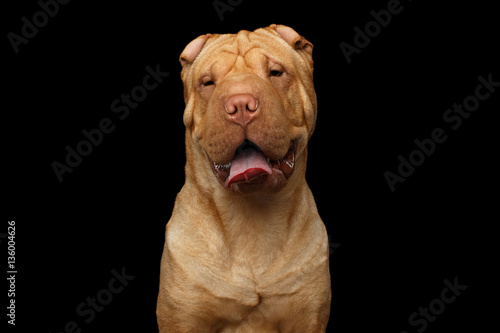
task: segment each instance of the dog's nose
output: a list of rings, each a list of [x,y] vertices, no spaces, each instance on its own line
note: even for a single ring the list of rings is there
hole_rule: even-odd
[[[258,101],[252,95],[248,94],[239,94],[230,97],[227,101],[225,105],[225,109],[228,119],[234,122],[239,124],[243,127],[250,123],[254,117],[258,114]]]

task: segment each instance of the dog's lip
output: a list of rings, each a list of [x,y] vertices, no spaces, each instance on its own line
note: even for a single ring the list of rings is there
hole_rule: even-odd
[[[229,187],[229,176],[232,164],[239,149],[245,149],[249,148],[254,149],[262,153],[266,158],[268,164],[273,173],[275,172],[282,173],[285,178],[288,179],[294,171],[295,165],[296,144],[295,140],[291,140],[290,146],[286,154],[281,158],[276,160],[272,160],[268,157],[265,154],[260,147],[251,141],[246,139],[236,150],[231,161],[225,164],[217,164],[209,158],[214,172],[225,187]],[[264,174],[252,179],[246,180],[246,182],[250,182],[267,174]]]

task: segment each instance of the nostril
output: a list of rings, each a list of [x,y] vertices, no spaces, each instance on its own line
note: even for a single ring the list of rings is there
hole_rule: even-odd
[[[253,112],[257,110],[258,106],[258,101],[253,98],[251,98],[251,100],[246,106],[247,110]]]
[[[226,112],[226,113],[231,114],[232,114],[236,113],[237,109],[236,108],[233,104],[227,103],[225,105],[224,103],[224,108]]]
[[[239,111],[248,111],[253,112],[257,110],[258,106],[258,101],[252,96],[248,94],[242,94],[240,95],[234,95],[228,99],[224,106],[225,110],[228,114],[233,114]]]

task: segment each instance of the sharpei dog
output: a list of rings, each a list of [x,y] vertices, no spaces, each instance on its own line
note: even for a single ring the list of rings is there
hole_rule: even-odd
[[[166,226],[165,243],[161,263],[160,283],[156,314],[160,333],[294,332],[299,333],[325,332],[330,312],[331,295],[329,265],[329,250],[327,233],[305,178],[308,141],[315,127],[317,104],[313,81],[312,44],[290,27],[275,24],[252,32],[243,30],[235,34],[208,34],[200,36],[188,44],[180,56],[186,108],[184,112],[186,160],[184,185],[176,199],[172,215]]]

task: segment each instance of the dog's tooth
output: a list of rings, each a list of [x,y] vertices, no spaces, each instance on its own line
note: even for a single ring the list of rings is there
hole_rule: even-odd
[[[226,164],[219,164],[213,163],[214,167],[218,170],[223,169],[228,169],[230,168],[232,163],[230,162]]]

